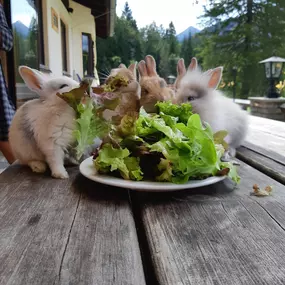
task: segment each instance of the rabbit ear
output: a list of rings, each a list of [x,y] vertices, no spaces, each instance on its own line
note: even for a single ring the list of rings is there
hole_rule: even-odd
[[[127,68],[133,73],[133,74],[136,79],[137,73],[136,72],[137,62],[133,63]]]
[[[184,62],[184,59],[182,58],[180,58],[177,64],[177,74],[180,75],[184,75],[186,74],[186,70]]]
[[[147,72],[146,64],[144,60],[141,60],[138,65],[138,69],[140,77],[144,77],[148,75]]]
[[[156,68],[156,64],[155,60],[151,55],[147,55],[145,58],[147,70],[148,76],[157,76]]]
[[[208,83],[208,88],[216,89],[218,86],[222,78],[223,67],[218,67],[214,69],[209,73],[210,79]]]
[[[40,74],[41,73],[26,66],[19,66],[19,72],[22,78],[28,87],[33,91],[38,93],[38,92],[42,91],[43,83],[45,82],[44,77]]]
[[[198,64],[197,60],[194,56],[191,60],[190,64],[188,68],[188,69],[192,71],[192,70],[196,70],[196,69],[198,65]]]
[[[118,68],[126,68],[126,65],[121,63]]]

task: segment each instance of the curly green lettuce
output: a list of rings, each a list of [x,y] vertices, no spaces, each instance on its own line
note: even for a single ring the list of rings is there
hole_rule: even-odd
[[[99,172],[104,173],[118,171],[124,179],[129,180],[142,180],[143,176],[143,173],[140,168],[139,163],[139,157],[131,157],[128,148],[115,148],[109,143],[105,143],[101,149],[100,149],[98,157],[94,161],[94,165]]]
[[[109,124],[103,120],[100,116],[97,116],[96,111],[96,107],[93,103],[92,99],[88,97],[82,102],[77,105],[77,113],[78,113],[76,121],[76,129],[72,132],[76,140],[76,144],[75,148],[76,152],[76,156],[78,160],[82,157],[86,148],[94,143],[95,138],[103,138],[109,131]]]
[[[112,125],[110,129],[109,135],[112,139],[107,140],[99,150],[99,154],[93,162],[98,171],[104,173],[119,173],[124,179],[139,180],[145,179],[141,163],[143,158],[143,168],[145,172],[149,168],[154,169],[154,172],[156,181],[160,181],[176,183],[185,183],[191,179],[203,179],[211,176],[226,175],[238,184],[240,179],[235,166],[230,162],[222,162],[221,159],[228,147],[225,141],[228,132],[221,131],[214,134],[209,124],[201,121],[200,115],[192,113],[192,108],[190,104],[175,105],[170,102],[160,102],[155,105],[158,107],[158,113],[152,114],[146,113],[142,107],[138,115],[133,114],[124,116],[119,125]]]

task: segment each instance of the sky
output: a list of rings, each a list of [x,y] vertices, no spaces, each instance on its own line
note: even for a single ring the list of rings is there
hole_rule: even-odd
[[[155,21],[158,26],[162,24],[166,29],[171,21],[173,22],[177,33],[178,34],[182,32],[190,26],[200,29],[204,28],[199,23],[197,17],[203,14],[203,6],[208,1],[204,0],[199,0],[197,5],[195,0],[176,0],[172,1],[160,0],[128,0],[129,6],[132,10],[133,16],[137,22],[138,27],[140,28],[150,24]],[[27,26],[29,26],[32,16],[36,14],[34,10],[26,1],[20,0],[11,0],[12,12],[12,21],[13,23],[19,20]],[[118,16],[121,16],[126,0],[117,0],[117,4],[116,11]]]
[[[203,27],[198,23],[201,21],[196,18],[204,13],[203,6],[208,1],[204,0],[199,0],[197,4],[193,5],[197,0],[176,0],[172,1],[160,0],[128,0],[129,7],[132,9],[133,16],[136,21],[139,28],[143,27],[150,24],[155,21],[158,26],[161,24],[166,28],[172,20],[174,24],[177,34],[181,33],[190,26],[192,26],[201,30]],[[117,0],[117,4],[116,11],[118,16],[121,16],[126,0]]]
[[[20,21],[25,25],[28,27],[33,16],[36,16],[36,13],[34,9],[29,5],[27,1],[17,0],[13,0],[11,1],[12,19],[12,23],[15,23],[16,21]]]

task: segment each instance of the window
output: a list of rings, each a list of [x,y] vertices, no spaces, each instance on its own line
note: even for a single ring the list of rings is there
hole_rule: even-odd
[[[39,68],[40,66],[41,65],[45,65],[44,47],[44,43],[43,24],[43,15],[42,0],[35,0],[38,13],[38,50],[39,56],[38,54],[39,60]]]
[[[42,9],[42,0],[11,0],[11,15],[14,38],[14,59],[15,73],[16,83],[24,83],[18,72],[18,67],[21,65],[26,65],[32,68],[39,69],[41,65],[45,65],[44,54],[43,32]]]
[[[67,72],[68,71],[67,62],[67,39],[66,26],[62,20],[60,20],[61,32],[61,44],[62,62],[62,67],[63,71]]]
[[[94,42],[93,42],[90,34],[83,33],[82,36],[82,46],[83,66],[83,76],[89,76],[94,77],[94,50],[93,45],[94,47]]]

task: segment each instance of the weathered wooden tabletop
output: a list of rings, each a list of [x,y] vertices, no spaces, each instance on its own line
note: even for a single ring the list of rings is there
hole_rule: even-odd
[[[239,170],[241,181],[237,188],[228,180],[207,187],[168,193],[145,193],[105,186],[86,179],[78,172],[78,167],[68,168],[70,180],[57,180],[45,175],[33,174],[28,168],[15,164],[6,169],[0,176],[0,284],[51,285],[56,284],[117,285],[170,284],[174,285],[187,284],[213,284],[238,285],[285,284],[285,192],[284,188],[285,124],[264,119],[252,117],[249,134],[246,143],[239,149],[238,156],[241,164]],[[273,195],[262,198],[249,195],[255,182],[262,187],[269,185],[273,186]]]

